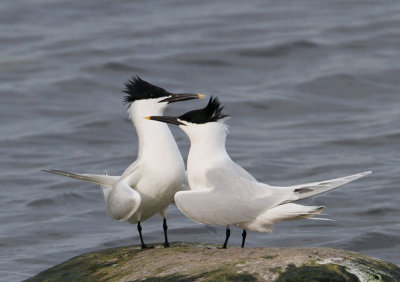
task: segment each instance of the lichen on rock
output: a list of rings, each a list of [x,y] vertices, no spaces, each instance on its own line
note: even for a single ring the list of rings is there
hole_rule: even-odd
[[[102,250],[78,256],[42,272],[26,281],[281,281],[400,281],[400,270],[396,265],[360,254],[343,250],[324,248],[238,248],[219,249],[213,245],[193,243],[173,243],[170,248],[164,248],[160,245],[155,245],[154,249],[141,250],[139,246],[128,246]]]

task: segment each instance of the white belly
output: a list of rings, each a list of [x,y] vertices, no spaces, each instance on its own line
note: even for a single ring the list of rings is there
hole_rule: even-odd
[[[184,181],[184,174],[176,176],[170,179],[163,179],[156,177],[155,178],[156,174],[141,179],[135,188],[136,191],[140,193],[141,198],[141,202],[139,207],[135,213],[131,217],[128,221],[133,224],[135,224],[139,221],[144,221],[152,216],[157,213],[163,213],[174,200],[174,196],[176,192],[182,190],[182,185]]]

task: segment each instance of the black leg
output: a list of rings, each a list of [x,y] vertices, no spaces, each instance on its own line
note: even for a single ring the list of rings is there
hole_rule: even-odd
[[[246,230],[244,229],[243,228],[242,237],[242,241],[241,248],[244,248],[246,238],[247,234]]]
[[[224,243],[222,247],[220,248],[225,249],[227,248],[227,244],[230,236],[230,230],[228,226],[226,229],[226,238]]]
[[[164,218],[163,223],[163,227],[165,240],[164,247],[168,247],[170,246],[168,240],[167,232],[168,228],[166,218]]]
[[[148,246],[144,243],[142,235],[142,228],[140,222],[140,220],[137,225],[137,228],[140,236],[141,244],[141,248],[144,249],[148,248]]]

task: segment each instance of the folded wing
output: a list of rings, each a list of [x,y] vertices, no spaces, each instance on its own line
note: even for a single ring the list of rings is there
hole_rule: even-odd
[[[179,191],[175,196],[175,201],[179,209],[187,216],[197,222],[206,224],[229,225],[252,220],[264,211],[280,204],[293,193],[287,190],[273,187],[237,175],[233,170],[225,168],[217,168],[207,172],[206,177],[208,186],[203,190]]]
[[[129,179],[125,179],[118,182],[113,189],[110,190],[106,196],[106,202],[107,212],[110,217],[117,220],[122,221],[127,221],[136,211],[139,207],[141,202],[141,197],[139,193],[130,187],[128,183]]]

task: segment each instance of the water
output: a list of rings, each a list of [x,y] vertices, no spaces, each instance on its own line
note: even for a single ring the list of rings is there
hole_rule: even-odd
[[[0,274],[5,281],[15,281],[27,278],[55,264],[88,251],[123,245],[140,243],[135,226],[111,220],[106,215],[101,192],[97,186],[43,173],[39,169],[62,169],[80,172],[120,174],[136,157],[137,138],[121,103],[123,83],[133,74],[173,91],[189,91],[218,95],[226,106],[225,112],[232,115],[231,130],[227,145],[231,157],[261,181],[278,185],[289,185],[333,178],[368,170],[375,171],[370,176],[305,202],[328,207],[327,212],[334,222],[302,220],[278,223],[272,235],[249,232],[247,246],[322,246],[354,250],[400,264],[399,156],[400,142],[400,54],[400,3],[395,1],[295,1],[256,1],[251,3],[239,1],[83,1],[16,0],[0,2],[0,119],[0,179]],[[183,216],[174,206],[169,209],[169,234],[171,241],[196,241],[223,243],[225,228],[198,225]],[[145,242],[161,242],[163,238],[161,217],[156,216],[143,223]],[[173,104],[166,114],[181,113],[207,103],[203,100]],[[173,132],[185,158],[189,147],[188,139],[174,127]],[[231,245],[240,245],[241,231],[232,228]]]

